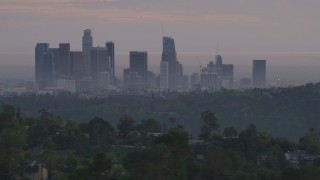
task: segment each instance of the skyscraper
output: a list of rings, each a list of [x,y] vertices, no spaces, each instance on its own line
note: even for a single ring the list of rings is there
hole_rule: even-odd
[[[53,70],[54,68],[53,72],[54,76],[54,80],[55,82],[58,78],[58,71],[57,67],[58,69],[57,65],[59,60],[59,48],[49,48],[49,52],[52,54],[53,58],[53,67],[54,65]]]
[[[220,55],[216,55],[215,58],[215,64],[217,67],[221,67],[223,63],[222,60],[222,56]]]
[[[76,82],[79,82],[77,81],[85,76],[85,63],[83,58],[83,52],[81,51],[73,51],[71,52],[70,53],[70,59],[71,63],[70,70],[70,75],[71,79],[76,80]]]
[[[219,75],[216,71],[215,65],[214,65],[212,61],[211,60],[207,66],[207,67],[202,68],[201,71],[200,76],[200,80],[201,88],[205,90],[219,90],[220,88]]]
[[[161,62],[168,62],[168,88],[173,90],[176,89],[177,77],[177,56],[175,48],[175,44],[174,39],[173,39],[169,37],[163,37],[163,49]]]
[[[54,75],[53,70],[54,72],[53,57],[52,53],[47,52],[49,53],[44,53],[43,56],[42,73],[41,77],[42,81],[40,84],[41,89],[47,87],[52,87],[53,85]]]
[[[234,68],[233,64],[222,64],[222,80],[225,81],[225,80],[229,82],[228,83],[229,87],[232,87],[233,86],[234,76]]]
[[[49,44],[47,43],[39,43],[36,45],[35,52],[35,79],[37,87],[37,89],[43,89],[44,87],[43,80],[44,82],[43,74],[44,58],[44,54],[48,53],[49,48]]]
[[[163,60],[160,64],[160,88],[163,89],[168,89],[169,85],[168,87],[168,82],[169,76],[168,78],[169,71],[168,73],[169,69],[168,66],[168,62],[164,61]]]
[[[89,29],[85,29],[84,32],[82,39],[82,48],[85,64],[85,73],[87,77],[90,77],[91,75],[91,49],[93,46],[93,39],[91,35],[91,30]]]
[[[70,44],[68,43],[60,43],[59,46],[59,57],[57,65],[57,70],[58,76],[59,78],[63,78],[68,79],[70,76],[70,64],[71,66],[70,59]]]
[[[252,82],[254,87],[264,88],[266,85],[266,60],[253,60],[253,65],[252,78]]]
[[[147,83],[148,65],[147,60],[148,62],[148,56],[146,51],[131,51],[130,54],[130,71],[133,72],[137,72],[141,77],[143,82]]]
[[[110,83],[113,84],[114,84],[115,74],[115,64],[114,59],[115,61],[114,46],[114,42],[112,41],[108,41],[107,43],[106,41],[106,46],[108,53],[108,57],[110,65]]]
[[[91,76],[95,82],[96,88],[98,88],[99,76],[101,72],[109,72],[109,64],[108,57],[107,48],[103,47],[95,47],[91,48],[90,57],[91,55],[91,66],[90,64],[91,70]]]

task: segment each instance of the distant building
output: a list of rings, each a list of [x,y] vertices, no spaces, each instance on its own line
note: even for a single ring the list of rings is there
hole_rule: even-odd
[[[148,67],[148,56],[146,51],[141,52],[137,51],[131,51],[130,54],[130,71],[133,72],[137,72],[139,76],[141,76],[143,82],[147,83]]]
[[[148,85],[149,89],[158,89],[159,85],[158,87],[158,79],[155,74],[151,71],[148,71],[148,77],[147,75],[148,81]]]
[[[215,58],[215,65],[220,68],[221,68],[223,64],[222,57],[221,55],[216,55]]]
[[[44,58],[44,54],[47,54],[49,49],[49,44],[47,43],[39,43],[36,45],[35,52],[35,74],[36,88],[40,90],[45,88],[46,84],[45,85],[44,74],[44,65],[45,67]]]
[[[114,42],[112,41],[108,41],[107,43],[106,41],[106,46],[108,53],[108,57],[110,65],[110,84],[114,85],[115,77],[115,59]]]
[[[207,66],[201,69],[200,81],[201,89],[212,90],[218,90],[222,88],[222,87],[225,88],[230,89],[228,88],[233,88],[234,76],[234,68],[233,64],[223,64],[222,57],[221,55],[216,55],[215,58],[215,63],[212,62],[214,61],[210,61],[207,65]]]
[[[57,67],[56,68],[57,72],[56,72],[59,78],[69,78],[70,76],[70,68],[71,64],[70,59],[70,44],[68,43],[60,43],[59,46],[59,58],[57,63]]]
[[[204,90],[212,90],[214,91],[219,89],[219,87],[218,74],[213,71],[209,68],[203,68],[201,71],[201,89]]]
[[[233,64],[222,64],[222,81],[226,83],[226,86],[228,86],[229,89],[230,88],[233,86],[234,76],[234,68]],[[223,86],[223,87],[227,88],[227,87]]]
[[[94,84],[95,86],[93,79],[90,77],[83,77],[85,78],[81,78],[76,85],[76,88],[77,92],[92,92],[95,90],[94,86],[95,88]]]
[[[75,80],[68,80],[64,79],[61,79],[57,80],[57,88],[61,90],[68,91],[72,93],[75,93],[76,91],[76,85]]]
[[[23,179],[32,180],[47,180],[48,178],[48,171],[45,164],[43,163],[38,162],[36,161],[32,161],[34,162],[30,162],[27,166],[24,167],[22,175],[23,177]]]
[[[56,81],[58,78],[58,62],[60,57],[59,56],[59,48],[49,48],[49,52],[51,53],[53,57],[53,61],[54,71],[53,70],[54,78],[54,82],[56,85]]]
[[[110,84],[111,86],[111,81],[109,80],[111,80],[110,76],[111,76],[110,72],[100,72],[99,75],[99,79],[98,77],[99,81],[99,86],[98,84],[99,89],[105,89],[109,88]]]
[[[91,76],[91,49],[93,46],[93,39],[91,34],[91,30],[89,29],[85,29],[84,32],[82,39],[82,49],[85,65],[85,75],[87,76]]]
[[[94,81],[96,90],[100,88],[98,86],[100,81],[99,78],[99,73],[104,72],[110,72],[110,69],[108,55],[107,48],[103,47],[95,47],[93,48],[92,48],[90,53],[91,59],[91,76]]]
[[[254,87],[263,88],[266,86],[266,60],[253,60],[253,64],[252,79],[252,84]]]
[[[174,90],[176,89],[177,81],[177,75],[178,77],[177,68],[177,54],[175,48],[175,44],[174,39],[173,39],[169,37],[163,37],[163,49],[161,62],[168,62],[168,87],[169,89]]]
[[[54,76],[54,70],[53,59],[53,55],[50,53],[44,53],[43,56],[43,60],[42,75],[41,79],[43,80],[41,84],[42,87],[51,87],[53,86]]]
[[[160,88],[163,89],[168,89],[169,87],[169,63],[165,61],[162,61],[160,64]]]
[[[249,78],[244,78],[240,79],[240,86],[243,87],[247,87],[251,86],[251,79]]]
[[[73,79],[77,81],[82,78],[85,77],[85,64],[84,59],[83,52],[79,51],[74,51],[70,52],[70,63],[71,61],[70,72],[71,72],[70,75],[71,79]]]

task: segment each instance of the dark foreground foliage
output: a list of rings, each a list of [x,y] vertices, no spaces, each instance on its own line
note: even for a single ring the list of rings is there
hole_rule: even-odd
[[[319,132],[317,128],[312,129],[297,143],[284,139],[273,137],[267,133],[258,131],[253,123],[239,133],[234,127],[227,127],[219,134],[219,121],[215,114],[209,111],[205,111],[199,115],[203,121],[199,138],[191,138],[187,131],[173,119],[169,120],[172,124],[164,125],[153,119],[147,119],[137,122],[127,115],[120,117],[115,129],[108,121],[98,117],[94,117],[87,124],[72,120],[64,121],[47,111],[42,110],[38,117],[28,118],[21,117],[20,110],[11,106],[4,106],[0,112],[0,179],[23,179],[26,175],[26,168],[30,161],[42,162],[48,171],[48,179],[75,180],[119,179],[148,180],[161,180],[165,179],[174,180],[289,180],[312,180],[320,179],[320,159],[316,158],[311,162],[300,162],[295,166],[286,160],[285,153],[294,151],[298,149],[303,150],[318,157],[319,152]]]

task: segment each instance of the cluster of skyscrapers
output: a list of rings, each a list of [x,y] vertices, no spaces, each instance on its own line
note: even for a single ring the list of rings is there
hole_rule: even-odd
[[[114,66],[114,43],[111,41],[106,43],[105,47],[93,47],[93,39],[91,34],[91,29],[84,30],[84,34],[82,38],[82,51],[70,51],[70,43],[60,43],[58,48],[50,48],[48,43],[37,43],[35,50],[35,74],[36,86],[38,90],[65,90],[73,92],[80,91],[93,91],[106,88],[111,85],[113,85],[115,79],[114,74],[115,67]]]
[[[223,64],[221,55],[215,55],[215,62],[212,61],[205,67],[200,68],[200,73],[193,73],[190,78],[183,73],[183,66],[177,59],[177,54],[174,39],[169,37],[163,37],[163,48],[160,66],[160,74],[158,75],[148,70],[148,51],[130,51],[129,68],[123,70],[123,82],[119,81],[115,76],[115,47],[113,41],[107,41],[104,47],[93,47],[93,40],[90,29],[85,29],[82,39],[82,51],[70,51],[70,43],[60,43],[58,48],[50,48],[48,43],[37,43],[35,50],[35,77],[37,90],[65,90],[73,92],[94,92],[108,89],[145,90],[175,90],[179,91],[194,90],[204,90],[215,91],[224,88],[234,88],[234,68],[233,64]],[[246,78],[240,80],[240,85],[246,87],[250,86],[262,88],[266,86],[266,60],[253,60],[253,66],[252,79]]]

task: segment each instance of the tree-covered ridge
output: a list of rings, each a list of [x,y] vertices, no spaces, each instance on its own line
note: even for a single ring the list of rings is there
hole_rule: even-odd
[[[3,106],[0,112],[0,179],[18,179],[25,178],[30,161],[41,162],[48,171],[48,179],[70,179],[78,180],[115,179],[160,180],[164,179],[191,180],[197,179],[202,180],[210,179],[223,180],[259,180],[263,179],[278,180],[289,180],[320,179],[320,144],[319,138],[320,132],[319,128],[313,128],[296,143],[280,138],[275,138],[265,132],[259,132],[253,123],[239,133],[235,127],[220,128],[219,120],[213,112],[205,111],[199,115],[202,122],[199,138],[192,138],[188,132],[172,118],[169,120],[170,124],[166,125],[152,119],[145,119],[138,122],[126,114],[118,118],[116,126],[112,126],[108,121],[98,117],[94,117],[87,123],[82,123],[72,120],[64,121],[45,110],[41,110],[38,117],[27,118],[21,117],[20,110],[12,106]],[[293,166],[292,162],[286,160],[285,153],[297,150],[306,151],[306,155],[313,154],[314,160],[303,161],[304,159],[299,160],[298,166]]]
[[[113,125],[115,125],[119,117],[125,114],[129,114],[135,119],[156,119],[163,123],[169,123],[168,119],[171,117],[175,118],[175,121],[182,125],[194,136],[198,135],[201,124],[201,119],[199,115],[203,112],[208,110],[216,113],[222,127],[234,126],[238,129],[243,129],[253,122],[260,129],[279,137],[287,137],[296,140],[307,132],[309,128],[319,124],[320,110],[320,84],[310,84],[302,86],[285,88],[259,89],[236,91],[230,91],[224,90],[217,92],[210,93],[204,92],[196,92],[184,93],[170,92],[158,94],[156,93],[148,94],[148,96],[121,96],[102,98],[92,98],[86,99],[79,96],[66,93],[53,96],[51,95],[24,95],[18,96],[0,97],[0,104],[10,104],[21,108],[21,114],[24,116],[37,116],[40,109],[45,109],[50,111],[51,113],[64,119],[76,119],[81,122],[88,122],[93,116],[98,116],[108,120]]]

